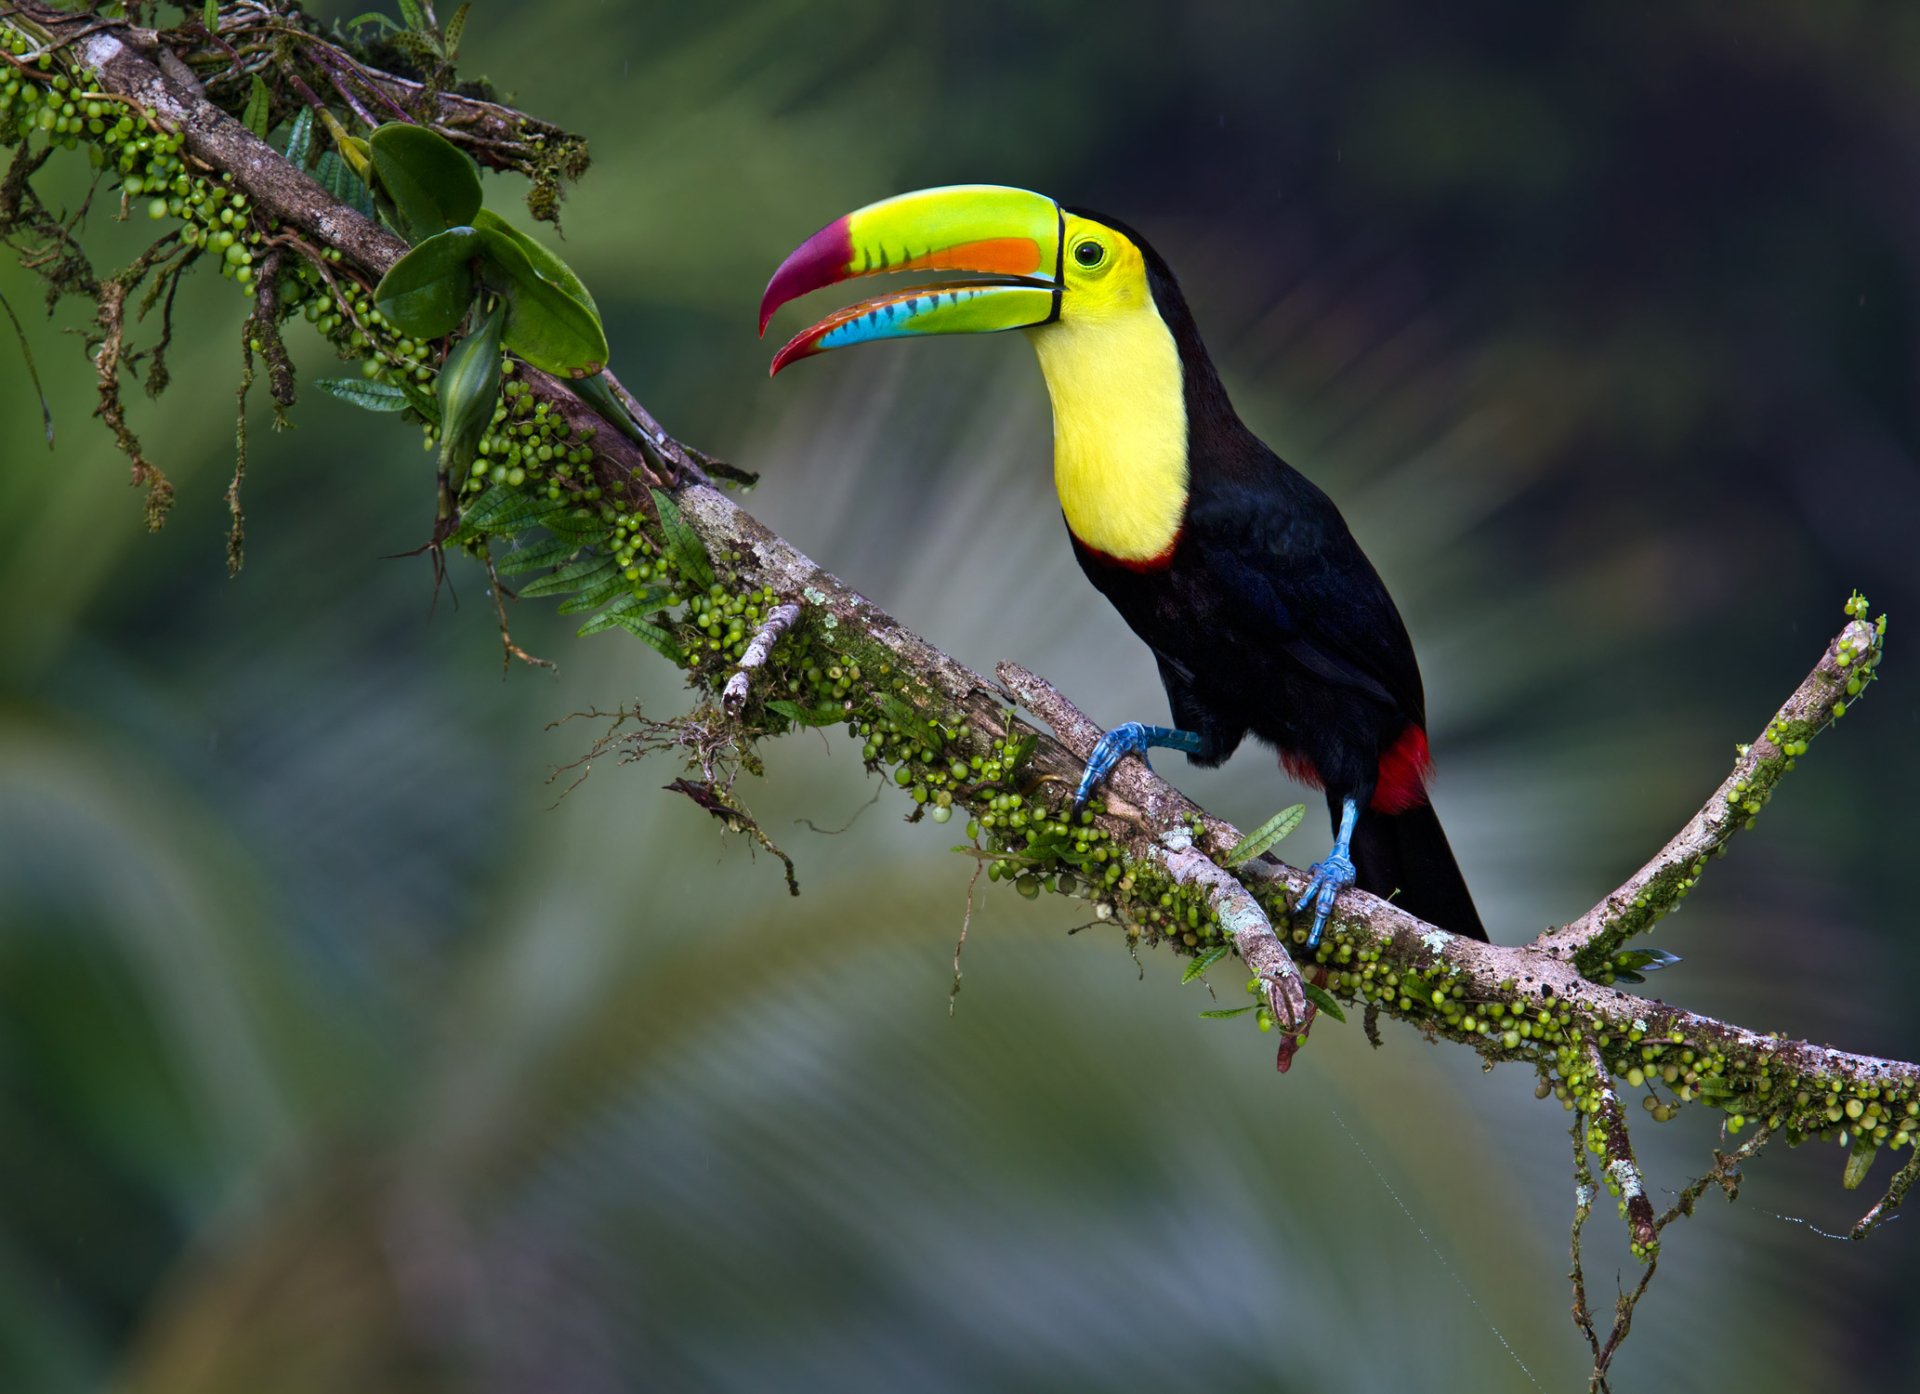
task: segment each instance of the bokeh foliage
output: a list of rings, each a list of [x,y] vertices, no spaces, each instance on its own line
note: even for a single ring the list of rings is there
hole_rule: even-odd
[[[544,778],[594,734],[565,713],[632,699],[674,711],[675,676],[643,648],[522,605],[516,635],[562,670],[500,682],[489,607],[470,568],[436,607],[416,546],[432,519],[431,460],[405,432],[310,393],[290,435],[255,435],[247,571],[226,580],[223,543],[240,301],[219,283],[184,290],[174,390],[135,423],[181,492],[166,532],[148,537],[64,324],[27,319],[61,435],[49,457],[25,373],[1,373],[0,566],[13,599],[0,648],[0,1175],[0,1384],[38,1390],[554,1388],[1529,1388],[1482,1321],[1491,1317],[1549,1388],[1578,1373],[1561,1284],[1568,1186],[1562,1116],[1516,1072],[1487,1076],[1392,1029],[1382,1053],[1327,1025],[1283,1083],[1250,1033],[1197,1021],[1203,991],[1149,958],[1143,984],[1107,929],[1065,938],[1064,909],[992,891],[975,917],[956,1016],[945,1005],[968,865],[884,801],[832,838],[868,793],[845,741],[785,740],[748,801],[799,860],[804,897],[662,784],[677,770],[605,765],[562,803]],[[1181,272],[1233,392],[1267,439],[1334,493],[1400,599],[1423,653],[1447,821],[1496,939],[1580,912],[1683,819],[1810,661],[1855,584],[1895,616],[1886,683],[1827,740],[1655,941],[1688,956],[1673,991],[1707,1011],[1912,1058],[1914,949],[1901,896],[1919,713],[1899,625],[1916,605],[1915,156],[1920,27],[1902,6],[1435,7],[597,6],[486,7],[465,36],[462,63],[594,141],[594,169],[565,206],[566,257],[596,291],[620,373],[680,435],[763,472],[755,512],[963,659],[1026,661],[1111,722],[1163,711],[1149,661],[1072,569],[1047,490],[1045,400],[1025,349],[1008,338],[830,359],[768,385],[750,316],[766,271],[800,236],[857,203],[919,185],[990,178],[1111,211],[1147,232]],[[1915,1362],[1905,1226],[1849,1249],[1775,1218],[1850,1221],[1837,1150],[1809,1148],[1755,1166],[1743,1201],[1670,1236],[1662,1283],[1621,1363],[1620,1384],[1887,1387]],[[1252,751],[1215,775],[1166,766],[1188,790],[1249,826],[1294,797]],[[1676,1184],[1710,1139],[1691,1113],[1640,1143],[1654,1184]],[[9,262],[0,289],[29,311],[37,291]],[[334,368],[296,335],[307,380]],[[139,245],[96,217],[102,247]]]

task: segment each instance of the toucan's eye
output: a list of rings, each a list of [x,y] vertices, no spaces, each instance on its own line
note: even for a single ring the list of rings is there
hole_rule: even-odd
[[[1083,240],[1076,245],[1073,250],[1074,259],[1079,266],[1089,269],[1099,266],[1105,258],[1106,250],[1099,242],[1092,240]]]

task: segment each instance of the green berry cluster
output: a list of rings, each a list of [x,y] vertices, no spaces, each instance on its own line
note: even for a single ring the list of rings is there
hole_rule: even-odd
[[[774,603],[773,591],[767,588],[736,594],[717,582],[706,591],[687,597],[681,623],[691,626],[697,637],[695,642],[704,648],[711,671],[722,676],[743,656],[750,638]]]
[[[146,212],[153,220],[184,219],[183,241],[218,257],[221,274],[252,294],[255,253],[267,236],[254,219],[245,195],[233,189],[230,172],[216,180],[192,173],[181,156],[182,137],[163,130],[141,112],[113,95],[87,89],[85,71],[67,72],[47,52],[38,52],[27,69],[9,65],[0,81],[0,144],[11,144],[42,131],[52,143],[72,150],[85,141],[93,166],[118,172],[124,197],[132,202],[146,197]],[[34,51],[33,41],[21,31],[0,25],[0,46],[17,56]]]
[[[391,385],[425,387],[435,377],[436,344],[416,341],[399,334],[374,305],[368,288],[337,273],[330,279],[304,258],[283,273],[277,291],[283,314],[298,310],[344,359],[358,361],[364,377]],[[341,259],[335,248],[326,250],[325,260],[337,264]]]
[[[256,253],[267,236],[253,221],[247,196],[231,188],[232,174],[223,172],[218,182],[189,176],[183,171],[168,178],[164,170],[127,173],[122,186],[130,197],[148,191],[155,195],[148,204],[148,215],[156,220],[169,216],[186,220],[181,237],[188,244],[218,257],[221,276],[234,280],[249,295],[254,290]]]
[[[569,497],[583,504],[599,504],[605,495],[591,473],[591,433],[584,431],[576,435],[562,415],[535,399],[528,384],[509,375],[488,429],[482,437],[464,489],[476,494],[491,484],[531,489],[554,501]],[[635,568],[631,529],[633,514],[610,516],[616,551],[629,571],[628,580],[650,579],[650,571]],[[413,341],[402,339],[395,348],[404,362]]]
[[[65,72],[57,70],[52,54],[41,50],[26,64],[7,64],[0,86],[0,143],[12,144],[37,129],[65,148],[74,149],[84,137],[102,138],[125,119],[127,129],[115,131],[113,139],[117,145],[134,126],[134,120],[113,115],[123,109],[112,99],[80,91]],[[35,43],[23,32],[0,24],[0,46],[17,58],[35,51]]]

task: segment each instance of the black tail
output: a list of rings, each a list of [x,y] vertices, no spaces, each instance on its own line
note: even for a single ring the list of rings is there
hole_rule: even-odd
[[[1356,869],[1358,886],[1449,932],[1485,942],[1487,936],[1437,816],[1430,804],[1422,804],[1399,814],[1388,814],[1373,810],[1363,811],[1350,844],[1350,855]]]

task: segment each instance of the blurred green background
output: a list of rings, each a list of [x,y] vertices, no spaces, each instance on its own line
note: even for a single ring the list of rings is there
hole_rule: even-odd
[[[1073,906],[984,892],[954,1017],[946,1002],[968,871],[949,829],[906,826],[840,734],[782,740],[746,799],[798,862],[803,895],[664,784],[676,767],[603,763],[561,804],[549,779],[598,729],[564,715],[632,700],[671,715],[688,697],[650,651],[524,604],[515,632],[561,671],[502,676],[483,578],[463,563],[438,608],[417,545],[430,522],[429,463],[413,433],[308,392],[291,434],[271,435],[257,396],[246,571],[229,582],[222,559],[241,298],[223,281],[188,285],[171,394],[134,420],[182,496],[155,538],[91,409],[87,365],[9,257],[0,287],[24,311],[61,432],[49,456],[23,370],[1,371],[0,910],[0,1389],[66,1391],[1513,1389],[1560,1389],[1585,1385],[1564,1279],[1571,1185],[1565,1115],[1532,1082],[1388,1023],[1381,1052],[1329,1022],[1284,1080],[1253,1030],[1196,1020],[1210,1003],[1167,954],[1136,967],[1107,927],[1072,936]],[[1046,400],[1028,349],[1010,337],[838,355],[768,383],[752,312],[771,266],[816,226],[867,200],[934,183],[1011,182],[1111,212],[1146,231],[1178,270],[1242,413],[1338,500],[1406,612],[1426,670],[1442,810],[1494,938],[1514,942],[1582,910],[1678,827],[1817,655],[1853,585],[1895,616],[1885,684],[1818,747],[1656,942],[1687,957],[1647,989],[1750,1024],[1913,1058],[1919,955],[1905,891],[1920,778],[1920,680],[1902,636],[1920,607],[1915,320],[1920,281],[1920,9],[1886,3],[1321,5],[553,4],[477,7],[462,64],[593,141],[594,167],[565,207],[565,253],[600,298],[623,377],[684,438],[763,472],[750,509],[913,626],[977,666],[1010,656],[1054,678],[1106,724],[1165,712],[1150,660],[1072,566],[1050,490]],[[1617,1371],[1621,1388],[1904,1388],[1916,1366],[1916,1228],[1838,1245],[1781,1217],[1843,1230],[1869,1199],[1840,1192],[1841,1153],[1817,1145],[1752,1166],[1744,1194],[1678,1230]],[[1162,767],[1210,807],[1247,824],[1296,796],[1252,748],[1219,773]],[[1692,1111],[1639,1137],[1656,1188],[1702,1169],[1718,1117]],[[1599,1302],[1633,1270],[1605,1205],[1591,1228]],[[1317,802],[1289,857],[1318,856],[1327,835]],[[136,234],[95,216],[95,246],[133,248]],[[306,378],[337,370],[296,330]]]

